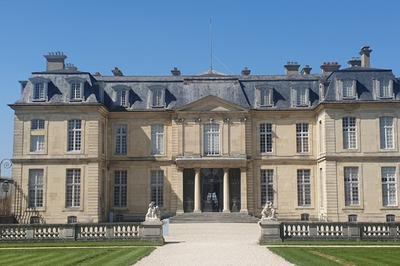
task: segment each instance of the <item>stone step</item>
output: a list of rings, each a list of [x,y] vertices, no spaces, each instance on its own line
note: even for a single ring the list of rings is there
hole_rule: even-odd
[[[256,223],[259,221],[256,217],[241,213],[226,213],[206,212],[201,213],[186,213],[177,215],[170,218],[170,223]]]

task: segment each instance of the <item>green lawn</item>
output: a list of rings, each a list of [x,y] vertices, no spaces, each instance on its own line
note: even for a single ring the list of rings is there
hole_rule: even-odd
[[[84,265],[132,265],[142,258],[150,254],[157,247],[149,246],[143,246],[143,243],[134,241],[108,241],[106,242],[77,242],[55,243],[34,243],[28,244],[24,243],[0,244],[0,264],[9,266],[20,265]]]
[[[309,266],[334,265],[361,265],[365,266],[372,265],[400,265],[400,247],[392,247],[384,248],[376,247],[370,248],[359,246],[361,247],[322,247],[318,248],[310,247],[292,247],[269,247],[270,250],[284,258],[290,262],[300,266],[304,265]]]

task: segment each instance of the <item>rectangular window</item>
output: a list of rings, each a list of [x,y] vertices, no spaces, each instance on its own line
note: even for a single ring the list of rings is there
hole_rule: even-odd
[[[155,155],[160,155],[164,154],[164,125],[160,124],[156,124],[158,125],[152,125],[151,128],[151,132],[152,150],[152,154]]]
[[[394,121],[393,117],[380,117],[380,148],[383,149],[394,149]]]
[[[263,207],[265,205],[267,201],[273,202],[274,200],[273,180],[273,170],[271,169],[262,169],[260,178],[261,178],[260,182],[261,186],[261,203]]]
[[[68,151],[79,151],[81,150],[82,130],[81,123],[82,125],[81,120],[69,120],[68,123]]]
[[[298,196],[298,206],[310,206],[311,204],[311,187],[310,170],[306,169],[301,169],[297,170],[297,176]]]
[[[349,215],[348,216],[348,222],[352,223],[356,223],[357,221],[357,215],[353,214]]]
[[[115,154],[120,155],[126,155],[127,153],[127,125],[123,124],[124,125],[117,125],[115,131],[116,129],[115,136],[115,142],[116,140],[115,147]]]
[[[264,88],[260,88],[259,91],[260,97],[259,102],[261,107],[272,106],[273,106],[273,91],[272,89]]]
[[[43,173],[44,173],[43,169],[30,169],[29,171],[28,192],[29,204],[29,208],[32,208],[43,207]]]
[[[31,146],[30,151],[33,152],[43,152],[44,150],[44,141],[45,137],[42,135],[32,135],[31,138]]]
[[[152,106],[155,107],[164,107],[164,100],[163,89],[153,89],[152,92]]]
[[[383,202],[383,206],[396,206],[397,204],[397,195],[396,174],[396,167],[382,167],[381,169],[382,191]]]
[[[353,99],[355,98],[355,94],[354,81],[352,80],[343,80],[342,83],[342,95],[343,99]]]
[[[391,80],[380,80],[379,83],[379,97],[382,98],[393,98],[392,82]]]
[[[356,149],[357,147],[357,133],[356,118],[354,117],[345,117],[342,119],[343,135],[343,148],[346,149]]]
[[[204,154],[208,156],[219,155],[220,153],[220,129],[219,124],[214,123],[210,123],[208,124],[204,124]]]
[[[297,153],[308,153],[309,151],[309,124],[307,123],[297,123],[296,126],[296,139]]]
[[[262,123],[264,124],[260,124],[260,152],[263,153],[268,153],[272,152],[272,124],[268,123]]]
[[[71,100],[82,100],[82,94],[81,87],[81,83],[77,82],[72,82],[71,85]]]
[[[80,207],[80,203],[81,183],[81,170],[79,169],[67,169],[66,178],[66,206],[67,208]]]
[[[31,120],[31,130],[43,130],[45,128],[44,124],[44,120],[42,119],[35,119]]]
[[[129,107],[129,94],[127,90],[118,90],[117,93],[117,100],[119,105],[125,107]]]
[[[127,205],[127,171],[125,170],[118,170],[113,174],[115,174],[114,179],[114,206],[117,207],[126,207]]]
[[[38,83],[35,83],[33,93],[33,100],[37,100],[39,101],[46,100],[45,89],[45,84],[42,82]]]
[[[164,176],[164,171],[162,170],[154,170],[152,171],[151,172],[151,201],[155,202],[155,205],[161,207],[163,206],[163,196]]]
[[[359,205],[359,180],[358,167],[345,167],[344,169],[345,199],[345,205],[348,206],[355,206]]]
[[[297,90],[296,105],[299,106],[308,106],[308,89],[302,88],[300,88],[298,89]]]

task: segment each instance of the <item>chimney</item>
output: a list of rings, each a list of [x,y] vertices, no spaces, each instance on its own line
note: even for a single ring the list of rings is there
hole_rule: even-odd
[[[71,71],[78,71],[78,69],[75,65],[71,63],[67,63],[65,69]]]
[[[321,65],[322,73],[325,77],[326,76],[330,75],[331,73],[336,71],[340,69],[341,65],[340,65],[336,62],[325,62]]]
[[[112,71],[113,75],[116,76],[123,76],[123,74],[121,70],[117,67],[115,67]]]
[[[47,61],[47,66],[46,70],[48,71],[63,70],[65,67],[65,59],[68,57],[62,53],[62,52],[57,51],[59,52],[51,52],[47,55],[44,55]]]
[[[368,68],[370,67],[370,54],[372,51],[369,46],[363,46],[360,51],[359,53],[361,56],[361,67]]]
[[[286,75],[295,75],[299,73],[298,71],[300,66],[297,62],[287,62],[286,66],[285,64],[284,66],[286,71]]]
[[[309,65],[305,65],[302,70],[301,73],[304,75],[310,75],[312,69]]]
[[[181,75],[181,71],[176,67],[175,67],[171,70],[171,74],[174,76],[180,76]]]
[[[348,62],[349,66],[352,67],[359,67],[361,66],[361,62],[360,58],[356,57],[351,58]]]
[[[249,76],[251,72],[250,68],[249,70],[248,67],[243,67],[245,68],[241,71],[241,75],[245,76]]]

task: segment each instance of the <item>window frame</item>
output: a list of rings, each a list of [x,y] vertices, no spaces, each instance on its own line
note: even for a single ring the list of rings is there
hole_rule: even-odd
[[[358,121],[356,117],[352,116],[345,116],[347,117],[342,117],[342,139],[343,141],[342,146],[344,150],[358,150]],[[354,146],[352,145],[351,140],[353,133],[354,135]],[[350,120],[354,120],[354,126],[352,121]]]
[[[117,124],[115,125],[114,134],[114,143],[115,147],[114,150],[114,155],[122,156],[128,154],[128,124]]]
[[[83,140],[84,136],[83,123],[84,121],[80,119],[71,119],[67,121],[67,152],[70,153],[79,153],[83,152]],[[79,121],[79,129],[77,126],[77,121]],[[72,126],[70,125],[73,124]]]
[[[152,169],[154,170],[150,170],[150,201],[153,201],[158,208],[163,208],[164,206],[164,197],[165,177],[164,170],[162,169]]]
[[[259,144],[260,154],[269,154],[273,153],[274,149],[273,144],[274,146],[273,133],[273,124],[268,122],[264,122],[259,124]]]
[[[72,81],[70,81],[70,101],[72,102],[76,101],[75,102],[83,101],[83,82],[74,80]],[[79,89],[79,95],[76,94],[76,90]],[[79,85],[79,88],[75,86],[78,85]],[[77,96],[79,97],[76,97]]]
[[[30,135],[30,153],[45,153],[46,150],[45,135]],[[40,143],[40,141],[38,142],[39,139],[43,140]],[[36,142],[35,140],[36,138]]]
[[[28,174],[28,209],[43,209],[45,206],[45,192],[44,188],[45,182],[44,177],[45,179],[45,173],[44,169],[34,168],[36,169],[29,169]],[[38,182],[39,178],[40,176],[41,182]],[[32,179],[34,179],[34,182],[32,182]],[[37,175],[39,172],[41,174]],[[33,202],[31,201],[33,198]],[[36,173],[36,174],[35,176],[34,173]]]
[[[166,103],[165,102],[165,88],[158,87],[154,87],[152,88],[151,89],[151,107],[154,108],[165,108]],[[160,96],[159,97],[159,98],[156,97]]]
[[[274,169],[260,169],[260,200],[261,206],[265,205],[267,201],[271,201],[274,205],[275,192],[274,194],[274,180],[275,178],[274,173]]]
[[[394,99],[394,91],[393,87],[394,83],[392,79],[376,79],[374,80],[375,85],[377,98],[382,99]],[[384,82],[388,82],[386,91],[384,89],[383,85]],[[388,95],[384,95],[385,93],[386,92],[388,93]],[[384,92],[383,94],[381,93]]]
[[[82,169],[78,168],[68,168],[66,170],[65,203],[65,208],[68,209],[80,209],[82,206],[82,180],[83,178],[82,173]],[[69,173],[72,173],[71,177],[73,182],[69,182]],[[69,193],[69,189],[71,189],[71,193]],[[71,195],[70,199],[69,195]]]
[[[33,119],[29,120],[31,121],[31,131],[45,130],[45,120],[43,119]],[[33,126],[36,125],[35,127]]]
[[[310,124],[305,122],[301,122],[303,123],[296,123],[296,152],[302,154],[306,154],[310,153]]]
[[[356,166],[344,166],[343,169],[344,192],[344,206],[347,207],[360,207],[361,205],[361,186],[360,167]],[[356,170],[356,172],[355,173],[351,170]]]
[[[294,101],[296,107],[308,107],[310,106],[310,102],[309,97],[310,88],[292,88],[292,97],[295,99],[291,99]],[[304,102],[302,102],[302,96],[304,96]],[[304,92],[304,95],[301,95],[300,92]]]
[[[128,171],[124,169],[120,170],[116,170],[114,171],[113,188],[113,206],[116,208],[125,208],[127,207],[128,199]]]
[[[259,87],[261,88],[257,88],[258,92],[257,98],[259,107],[272,107],[274,106],[273,93],[274,88]]]
[[[397,207],[398,205],[398,184],[397,170],[396,166],[383,166],[380,171],[381,175],[381,186],[382,202],[382,206],[385,207]],[[391,176],[389,175],[385,175],[384,171],[389,169],[393,171]],[[390,198],[394,195],[394,199]]]
[[[356,84],[356,80],[350,79],[344,79],[340,81],[341,83],[341,92],[340,92],[343,100],[352,100],[357,99]],[[350,87],[344,85],[348,82],[352,84],[351,85]],[[349,91],[350,88],[351,92],[351,95],[347,95]],[[351,84],[346,84],[349,85]],[[345,93],[346,90],[346,95]]]
[[[297,203],[298,207],[311,207],[312,205],[312,190],[311,173],[311,169],[297,169]],[[308,194],[307,191],[307,187],[308,189]],[[307,175],[308,172],[308,177]]]
[[[47,82],[43,81],[38,81],[33,83],[32,100],[34,102],[44,102],[48,100],[47,91],[48,91],[47,86]],[[36,87],[39,86],[42,85],[42,87],[40,88]],[[38,93],[37,90],[40,90]]]
[[[161,156],[165,155],[165,143],[166,145],[165,138],[165,128],[164,124],[154,124],[152,125],[151,126],[151,154],[155,156]]]
[[[221,141],[222,135],[221,124],[213,121],[206,123],[203,124],[203,155],[209,157],[216,157],[221,156],[222,152],[222,148]],[[213,126],[218,126],[218,131],[216,131],[212,130]],[[215,140],[218,140],[217,145],[215,145]],[[216,146],[217,146],[218,151],[214,151]],[[210,130],[206,130],[209,126]],[[210,145],[212,146],[214,147],[210,147]]]
[[[396,146],[396,136],[395,117],[391,116],[382,116],[380,117],[379,118],[379,134],[380,144],[379,142],[380,149],[385,151],[390,150],[395,150]],[[391,131],[391,142],[392,146],[390,148],[388,145],[390,142],[387,134],[390,129]],[[389,119],[391,119],[391,125],[386,125],[385,122]]]
[[[129,89],[120,89],[116,91],[116,99],[119,106],[123,107],[128,108],[130,107],[129,98]]]

